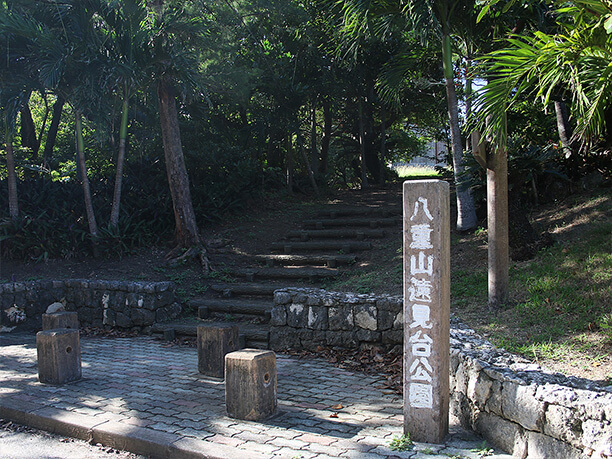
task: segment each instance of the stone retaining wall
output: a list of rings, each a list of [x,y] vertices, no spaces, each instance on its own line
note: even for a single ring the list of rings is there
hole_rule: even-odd
[[[0,284],[0,327],[12,327],[16,326],[39,329],[41,325],[41,317],[51,303],[64,300],[67,311],[77,311],[81,326],[101,327],[106,325],[126,329],[135,329],[146,332],[148,327],[158,322],[175,318],[181,313],[182,309],[175,296],[175,285],[171,282],[142,282],[69,279],[58,281],[35,281]]]
[[[378,296],[358,294],[329,292],[318,289],[299,289],[282,289],[275,291],[274,304],[271,313],[270,347],[274,349],[294,348],[312,350],[320,346],[355,348],[360,346],[381,345],[388,348],[402,343],[403,329],[403,311],[401,298],[389,296]]]
[[[480,433],[491,443],[519,458],[541,459],[599,458],[612,457],[612,388],[605,389],[591,381],[550,373],[524,359],[497,348],[453,318],[451,325],[450,385],[451,389],[451,415],[456,417],[463,426]],[[347,347],[379,345],[386,348],[401,345],[403,333],[402,299],[398,297],[335,293],[314,289],[285,289],[276,291],[271,323],[271,348],[278,350],[286,348],[314,349],[318,346]]]

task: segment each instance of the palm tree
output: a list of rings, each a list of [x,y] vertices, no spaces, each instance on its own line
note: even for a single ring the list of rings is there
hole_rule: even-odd
[[[20,7],[8,11],[1,19],[0,30],[4,33],[18,38],[22,48],[22,60],[32,78],[37,80],[42,87],[51,90],[67,101],[73,108],[75,115],[75,131],[78,163],[82,174],[82,184],[88,224],[95,250],[95,241],[98,236],[98,229],[93,207],[84,154],[84,142],[82,129],[83,115],[98,113],[102,101],[99,90],[101,83],[101,70],[104,66],[103,56],[99,51],[101,47],[101,35],[96,27],[95,16],[102,6],[97,0],[67,1],[60,3],[50,2],[46,4],[25,0],[17,3]]]
[[[109,223],[111,227],[116,227],[119,221],[123,176],[123,172],[126,156],[130,101],[131,97],[145,82],[145,69],[149,54],[147,47],[150,36],[150,31],[146,22],[147,12],[145,1],[137,0],[127,0],[120,2],[111,2],[104,8],[100,12],[105,22],[104,26],[107,38],[103,43],[111,57],[109,61],[110,65],[108,83],[110,91],[118,96],[121,101],[121,118],[119,130],[119,140],[113,198]]]
[[[595,0],[588,2],[590,9],[580,8],[581,1],[575,8],[563,9],[563,30],[556,34],[536,32],[531,36],[515,36],[507,40],[507,47],[491,53],[483,59],[483,67],[491,77],[490,82],[480,90],[476,100],[482,107],[482,114],[490,119],[488,125],[481,123],[484,132],[488,134],[499,132],[505,113],[521,96],[530,95],[545,107],[563,93],[571,103],[572,112],[578,122],[574,137],[583,139],[600,136],[607,130],[612,132],[608,114],[610,100],[612,93],[611,69],[612,57],[612,36],[605,28],[606,18],[612,18],[612,9],[607,2]],[[498,140],[501,145],[507,144],[507,135],[500,135]]]
[[[18,96],[7,94],[6,89],[2,88],[0,91],[0,110],[4,127],[6,154],[7,171],[8,193],[8,199],[9,215],[11,219],[17,219],[19,216],[19,205],[17,187],[17,179],[13,143],[13,136],[15,128],[15,122],[18,110],[19,101]]]
[[[441,46],[446,91],[455,182],[458,212],[457,230],[465,231],[475,228],[478,224],[473,198],[464,173],[463,146],[461,136],[458,101],[453,70],[452,33],[457,23],[457,18],[470,14],[473,9],[473,2],[469,0],[410,0],[405,2],[397,0],[388,1],[376,0],[365,2],[358,0],[339,0],[338,3],[342,8],[345,29],[349,35],[356,36],[371,28],[375,33],[384,35],[395,25],[394,16],[400,16],[406,19],[411,29],[425,41],[438,40]]]
[[[150,3],[153,15],[149,16],[152,30],[152,49],[154,77],[156,81],[160,120],[168,181],[172,198],[175,218],[175,236],[177,247],[166,256],[170,258],[183,259],[189,257],[198,256],[206,273],[209,269],[209,263],[206,249],[200,237],[192,202],[188,175],[185,163],[181,140],[178,113],[176,102],[176,84],[185,88],[197,86],[198,53],[195,44],[202,38],[207,29],[198,3],[186,7],[182,2],[156,0]],[[178,255],[187,248],[185,253]]]

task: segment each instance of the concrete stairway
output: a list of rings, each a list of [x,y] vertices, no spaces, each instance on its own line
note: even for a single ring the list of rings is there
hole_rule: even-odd
[[[197,310],[199,319],[207,321],[238,323],[243,346],[268,349],[270,312],[273,304],[273,291],[286,287],[320,287],[322,282],[332,281],[348,270],[354,269],[359,260],[359,254],[372,249],[377,240],[385,237],[385,228],[401,226],[401,207],[351,207],[336,205],[330,205],[314,217],[302,222],[302,229],[288,232],[283,240],[274,243],[269,247],[270,253],[262,253],[248,259],[248,267],[228,269],[224,272],[235,281],[210,285],[209,292],[204,296],[191,299],[187,305]],[[186,325],[166,324],[166,329],[171,328],[178,335],[195,336],[197,324]]]

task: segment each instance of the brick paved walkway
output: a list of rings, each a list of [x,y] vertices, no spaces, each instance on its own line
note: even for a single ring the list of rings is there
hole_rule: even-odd
[[[401,397],[383,393],[376,378],[339,369],[322,360],[277,355],[279,413],[262,423],[233,420],[225,415],[224,382],[204,377],[197,372],[197,349],[170,345],[148,337],[128,338],[81,338],[83,380],[59,387],[43,385],[37,382],[35,338],[33,334],[0,334],[0,417],[38,428],[99,443],[153,457],[170,458],[218,457],[223,458],[375,458],[386,457],[419,458],[451,457],[472,458],[481,457],[482,440],[454,425],[445,445],[417,444],[412,451],[398,453],[389,449],[389,441],[402,433]],[[497,452],[491,458],[511,458]],[[342,404],[342,409],[330,408]]]

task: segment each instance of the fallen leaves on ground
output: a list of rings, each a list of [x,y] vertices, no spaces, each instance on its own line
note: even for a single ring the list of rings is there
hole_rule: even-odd
[[[387,352],[378,347],[360,350],[331,349],[318,346],[316,351],[294,350],[285,351],[290,355],[297,356],[303,358],[321,357],[325,359],[336,367],[356,372],[362,372],[383,377],[382,384],[376,387],[398,395],[403,394],[402,371],[402,353],[393,351]]]
[[[96,327],[83,327],[79,330],[81,336],[111,338],[126,338],[140,336],[139,332],[135,331],[115,329],[107,329]]]

